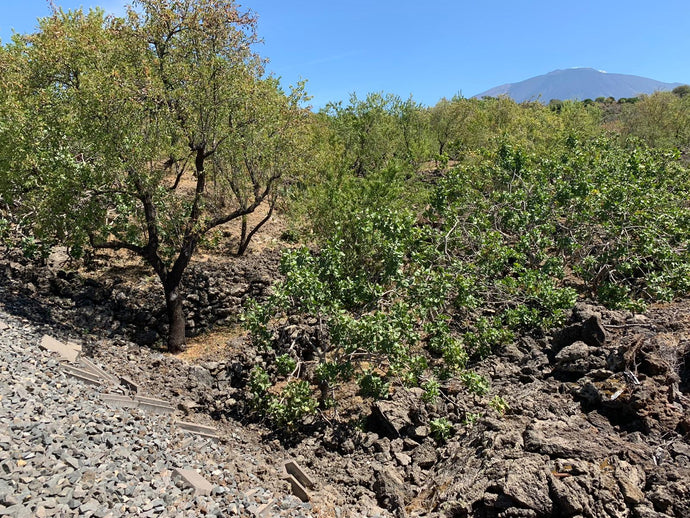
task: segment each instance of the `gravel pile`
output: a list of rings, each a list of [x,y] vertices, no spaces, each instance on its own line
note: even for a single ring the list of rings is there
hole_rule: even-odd
[[[148,414],[138,409],[119,409],[107,407],[100,398],[99,389],[67,377],[56,358],[38,348],[43,330],[26,321],[0,311],[0,516],[24,517],[71,516],[117,517],[122,516],[276,516],[299,517],[312,516],[311,506],[288,494],[269,491],[259,478],[246,470],[247,465],[261,466],[262,459],[248,458],[252,453],[232,451],[223,444],[187,434],[174,427],[172,417]],[[199,494],[174,475],[175,468],[194,469],[214,487],[208,495]]]

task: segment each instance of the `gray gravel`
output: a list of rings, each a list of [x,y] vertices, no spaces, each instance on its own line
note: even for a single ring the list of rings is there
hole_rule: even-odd
[[[238,467],[262,463],[261,459],[248,458],[251,453],[233,451],[222,444],[186,434],[172,426],[173,418],[145,413],[138,409],[111,409],[101,401],[98,389],[67,377],[59,367],[59,360],[38,348],[43,331],[27,321],[0,311],[0,516],[23,517],[72,516],[116,517],[125,516],[265,516],[312,517],[311,506],[288,494],[273,493],[262,486],[262,480],[252,474],[238,473]],[[196,496],[192,488],[186,488],[172,475],[175,468],[194,469],[215,487],[209,496]],[[248,490],[238,477],[246,481],[247,477],[256,485]]]

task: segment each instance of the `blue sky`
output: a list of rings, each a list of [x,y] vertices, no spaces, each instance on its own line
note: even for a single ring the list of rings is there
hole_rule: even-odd
[[[306,78],[314,107],[321,107],[329,101],[347,100],[351,91],[363,96],[368,92],[381,91],[394,93],[406,98],[411,94],[418,101],[428,105],[460,92],[467,98],[497,85],[522,80],[557,69],[584,66],[612,72],[639,75],[662,81],[690,83],[690,2],[686,0],[661,0],[654,2],[607,0],[570,2],[517,0],[486,2],[454,0],[428,0],[424,2],[405,0],[358,0],[340,1],[308,0],[247,0],[240,3],[259,15],[258,32],[265,42],[256,49],[260,54],[270,59],[269,70],[281,77],[285,86]],[[6,43],[13,28],[18,32],[30,32],[36,26],[36,18],[49,13],[47,0],[0,0],[0,38]],[[64,8],[99,5],[116,14],[122,14],[127,0],[54,0]]]

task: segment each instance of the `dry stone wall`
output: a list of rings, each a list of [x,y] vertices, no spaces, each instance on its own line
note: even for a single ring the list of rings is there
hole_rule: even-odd
[[[106,332],[110,337],[125,336],[142,345],[152,344],[167,335],[167,320],[162,289],[150,272],[140,278],[133,278],[132,272],[99,278],[66,268],[63,264],[50,262],[46,265],[6,252],[0,262],[0,281],[18,295],[30,298],[38,297],[49,302],[43,316],[48,321],[67,322],[83,331]],[[250,255],[221,263],[199,262],[189,265],[183,282],[184,306],[187,317],[187,336],[193,336],[216,325],[229,325],[237,322],[242,307],[248,298],[261,299],[265,297],[272,282],[278,275],[279,252],[270,252],[258,256]]]

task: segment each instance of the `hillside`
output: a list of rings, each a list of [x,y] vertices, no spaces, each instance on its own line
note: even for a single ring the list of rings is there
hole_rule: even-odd
[[[502,95],[507,95],[517,102],[531,101],[538,100],[546,104],[553,99],[565,100],[569,99],[576,100],[595,99],[599,97],[612,97],[616,99],[635,97],[641,94],[651,94],[657,91],[670,91],[682,83],[666,83],[643,77],[628,74],[608,73],[590,68],[570,68],[572,69],[557,70],[518,82],[506,84],[492,88],[475,96],[476,98],[495,97]]]

